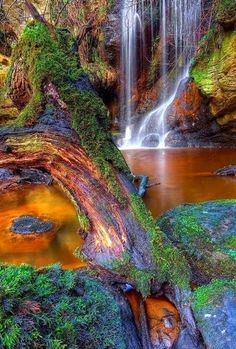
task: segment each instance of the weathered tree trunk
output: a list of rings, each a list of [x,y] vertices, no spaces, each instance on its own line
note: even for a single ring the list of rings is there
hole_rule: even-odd
[[[78,137],[74,131],[68,128],[57,130],[40,123],[31,128],[19,129],[6,129],[1,131],[0,166],[9,169],[38,168],[50,173],[54,180],[69,194],[76,204],[79,212],[85,214],[89,220],[89,228],[86,232],[85,243],[83,249],[84,254],[92,261],[103,266],[109,266],[106,264],[116,259],[122,259],[124,251],[129,251],[136,265],[140,268],[148,268],[151,264],[148,242],[146,233],[135,218],[132,211],[129,201],[124,208],[109,190],[105,181],[93,163],[80,144]],[[116,173],[118,183],[125,196],[130,189],[135,190],[122,173]],[[139,235],[139,239],[134,238]]]
[[[85,241],[81,251],[93,265],[100,268],[100,274],[107,280],[106,270],[112,271],[113,283],[128,283],[134,286],[141,285],[148,295],[151,291],[151,284],[160,290],[169,277],[179,274],[183,278],[182,272],[185,262],[181,255],[176,255],[176,249],[168,242],[165,250],[166,238],[159,232],[145,210],[138,212],[143,203],[133,203],[132,194],[136,194],[135,199],[139,200],[137,191],[128,178],[129,172],[118,150],[111,141],[105,116],[100,114],[99,108],[104,111],[96,94],[84,85],[84,75],[72,80],[76,66],[75,61],[70,52],[60,48],[56,32],[35,12],[35,8],[27,0],[27,5],[33,15],[37,19],[36,23],[30,25],[15,50],[11,79],[11,96],[22,112],[15,122],[0,130],[0,167],[6,175],[0,176],[0,190],[8,190],[16,185],[15,176],[6,176],[7,171],[30,169],[38,169],[43,173],[49,174],[73,200],[84,223],[80,228]],[[181,313],[183,322],[194,342],[199,343],[199,338],[189,303],[182,303],[180,294],[176,291],[172,296],[174,302]],[[151,349],[152,345],[149,337],[144,305],[141,301],[142,349]],[[129,348],[141,348],[140,340],[129,320],[129,326],[135,334],[129,341]],[[131,316],[125,305],[122,309],[124,316]],[[26,84],[19,83],[19,68]],[[48,105],[53,105],[53,111],[48,110]],[[68,55],[69,65],[65,51]],[[143,187],[147,185],[145,180]]]

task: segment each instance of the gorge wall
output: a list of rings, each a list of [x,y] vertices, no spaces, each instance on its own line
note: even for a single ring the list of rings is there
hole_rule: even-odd
[[[137,39],[135,51],[131,54],[136,55],[135,61],[131,59],[132,65],[136,64],[134,80],[129,93],[128,101],[124,102],[122,96],[127,88],[127,71],[121,71],[129,63],[121,62],[122,54],[122,10],[125,4],[122,0],[115,1],[111,0],[93,1],[75,0],[70,2],[65,7],[63,1],[50,0],[48,5],[47,14],[51,21],[61,27],[64,32],[69,31],[78,38],[82,35],[87,35],[78,47],[78,54],[82,68],[87,74],[92,85],[108,107],[113,130],[124,134],[127,124],[126,115],[128,103],[132,111],[130,118],[136,133],[148,113],[156,108],[160,103],[164,88],[168,92],[173,84],[176,72],[175,43],[171,30],[167,25],[166,36],[166,45],[161,38],[161,2],[156,0],[146,1],[130,2],[130,7],[135,5],[136,10],[140,17],[142,27],[136,30]],[[236,58],[235,54],[236,42],[235,26],[236,22],[236,6],[234,1],[228,0],[205,0],[201,2],[202,9],[197,28],[198,46],[193,58],[188,78],[181,80],[174,99],[165,111],[165,146],[203,146],[232,147],[236,146],[236,86],[235,82],[236,70]],[[3,59],[11,53],[9,44],[19,32],[19,23],[15,20],[1,26],[1,32],[5,38],[5,46],[1,40],[1,52],[4,56],[1,64],[1,75],[4,74],[4,67],[9,63]],[[157,147],[160,141],[156,138],[151,136],[143,141],[139,142],[139,146],[148,146]],[[163,50],[167,56],[165,69],[163,67]],[[179,67],[184,65],[180,54],[177,63]],[[43,3],[39,2],[38,7],[43,9]],[[12,110],[13,118],[16,114],[16,110]]]

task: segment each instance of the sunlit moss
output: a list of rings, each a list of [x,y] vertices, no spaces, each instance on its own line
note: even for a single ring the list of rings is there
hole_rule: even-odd
[[[113,168],[115,167],[129,175],[129,170],[124,159],[113,143],[109,131],[109,125],[107,111],[105,106],[101,99],[92,91],[79,90],[75,85],[76,80],[84,74],[81,68],[79,70],[77,59],[68,49],[60,47],[61,40],[55,31],[50,31],[44,23],[32,22],[26,26],[16,47],[13,53],[13,59],[12,66],[19,59],[23,61],[26,73],[32,86],[32,97],[30,101],[22,111],[17,119],[9,125],[16,127],[24,126],[29,119],[31,120],[37,117],[43,111],[44,107],[47,102],[42,91],[42,86],[45,81],[49,80],[59,89],[61,99],[67,104],[71,117],[71,124],[78,134],[81,140],[82,145],[94,162],[101,174],[108,181],[108,187],[115,195],[120,202],[124,204],[125,200],[117,183]]]
[[[216,303],[221,302],[221,295],[222,297],[224,291],[228,290],[232,290],[236,293],[236,279],[228,280],[222,279],[218,279],[213,281],[209,284],[205,286],[200,287],[195,290],[193,297],[193,307],[196,312],[200,311],[204,308],[215,307]]]
[[[98,281],[93,279],[89,271],[63,271],[58,264],[44,269],[37,270],[28,265],[12,266],[0,265],[0,295],[1,300],[0,313],[0,341],[2,346],[7,349],[35,348],[70,349],[74,348],[107,349],[125,349],[122,320],[118,304],[110,292]]]
[[[113,261],[112,268],[122,274],[134,281],[136,287],[141,294],[145,297],[150,294],[151,280],[155,279],[161,282],[169,282],[182,288],[188,288],[190,278],[188,265],[183,255],[168,239],[163,232],[159,229],[150,213],[147,210],[141,198],[135,194],[131,194],[130,197],[131,205],[133,213],[143,229],[147,232],[149,242],[151,257],[153,264],[153,270],[141,269],[134,265],[129,255],[128,251],[125,252],[122,259]]]

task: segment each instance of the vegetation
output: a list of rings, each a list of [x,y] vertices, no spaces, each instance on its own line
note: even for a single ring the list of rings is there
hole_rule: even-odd
[[[75,56],[66,49],[60,46],[57,34],[53,31],[51,32],[45,24],[34,21],[26,26],[22,34],[18,44],[14,50],[12,65],[17,61],[22,60],[24,64],[25,73],[27,73],[33,91],[31,100],[22,111],[19,116],[10,126],[18,127],[23,126],[29,121],[36,117],[43,111],[43,107],[46,103],[45,98],[42,92],[42,86],[45,81],[51,81],[58,89],[61,97],[68,107],[70,112],[72,126],[76,131],[81,139],[82,145],[97,166],[103,176],[107,179],[109,189],[115,194],[119,201],[123,203],[124,199],[118,185],[111,165],[129,175],[129,171],[124,159],[111,140],[111,136],[109,132],[109,125],[106,108],[102,101],[93,91],[81,90],[76,87],[76,81],[84,76],[83,70],[78,68],[78,63]]]
[[[218,279],[211,282],[211,283],[206,286],[198,287],[195,291],[193,297],[193,307],[196,312],[200,312],[202,309],[211,308],[215,307],[215,305],[221,303],[224,291],[233,290],[233,292],[236,292],[236,279],[228,280],[222,279]]]
[[[180,287],[188,287],[189,281],[189,271],[187,263],[184,257],[180,251],[174,247],[172,243],[168,240],[165,234],[156,225],[154,220],[150,213],[147,210],[143,202],[140,197],[135,194],[131,194],[131,203],[133,211],[136,217],[139,221],[141,225],[148,233],[150,244],[151,255],[155,263],[158,267],[158,270],[156,272],[156,276],[159,281],[168,281]]]
[[[124,339],[121,317],[118,305],[109,291],[98,281],[92,278],[88,271],[63,271],[58,264],[46,269],[35,270],[32,266],[22,265],[20,267],[0,265],[0,292],[1,296],[0,317],[0,342],[5,349],[35,349],[40,347],[51,349],[80,349],[84,348],[91,349],[122,349],[126,348]]]
[[[132,262],[128,252],[127,251],[123,253],[123,258],[121,259],[114,260],[111,265],[112,269],[120,274],[125,276],[129,279],[134,282],[136,289],[141,293],[143,297],[146,297],[150,295],[150,291],[151,283],[152,279],[154,278],[156,274],[154,270],[140,269],[135,266]]]
[[[178,246],[184,253],[188,261],[203,274],[209,279],[221,277],[234,277],[235,273],[235,259],[233,255],[235,252],[231,246],[228,250],[230,240],[233,236],[233,228],[236,220],[232,217],[230,221],[226,236],[220,232],[222,223],[228,217],[231,207],[235,204],[236,200],[221,200],[206,203],[191,205],[183,205],[169,211],[158,219],[158,224],[168,235],[172,241],[178,242]]]
[[[218,0],[218,3],[216,9],[216,18],[219,22],[223,23],[232,22],[236,20],[236,2],[233,0]]]
[[[144,230],[147,231],[149,242],[152,262],[155,264],[153,270],[149,265],[149,269],[141,269],[134,265],[129,255],[128,251],[124,252],[122,259],[113,261],[112,265],[112,269],[127,277],[134,282],[137,289],[145,298],[150,294],[151,281],[156,278],[160,283],[165,282],[169,282],[182,288],[189,288],[189,269],[185,258],[179,250],[171,243],[163,232],[159,229],[151,215],[147,210],[141,198],[135,194],[131,194],[130,197],[132,210],[136,218]]]

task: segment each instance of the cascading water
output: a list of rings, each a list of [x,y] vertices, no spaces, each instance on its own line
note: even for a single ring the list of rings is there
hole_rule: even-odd
[[[132,117],[135,111],[135,103],[134,99],[137,89],[138,68],[142,64],[142,60],[145,55],[145,37],[144,28],[145,18],[153,19],[153,3],[157,0],[124,0],[121,15],[122,22],[121,24],[122,28],[121,49],[121,81],[120,110],[120,115],[121,123],[123,126],[123,145],[128,145],[131,140],[132,135],[131,122]],[[153,22],[151,19],[151,35],[153,39]]]
[[[151,14],[153,11],[153,6],[159,6],[160,20],[160,27],[159,31],[160,39],[160,43],[162,48],[160,73],[162,90],[159,99],[157,107],[146,115],[138,126],[131,127],[131,119],[135,112],[132,103],[132,98],[137,80],[137,46],[134,45],[137,41],[137,25],[141,30],[145,26],[143,17],[139,11],[143,8],[138,6],[139,2],[136,0],[124,0],[124,6],[122,14],[122,61],[124,82],[123,95],[125,96],[121,102],[125,105],[126,113],[123,113],[126,126],[122,147],[140,147],[144,145],[146,140],[151,137],[159,139],[159,148],[165,147],[165,141],[167,134],[165,119],[166,110],[170,106],[174,99],[179,85],[182,80],[188,76],[189,66],[199,40],[198,29],[200,25],[201,11],[201,0],[160,0],[158,2],[150,0],[148,5],[152,8]],[[151,26],[155,18],[150,17]],[[170,56],[172,56],[171,68],[170,67]]]

